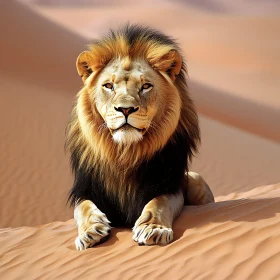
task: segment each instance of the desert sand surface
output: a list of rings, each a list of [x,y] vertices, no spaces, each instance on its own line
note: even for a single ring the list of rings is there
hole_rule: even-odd
[[[252,12],[248,7],[241,11],[241,1],[237,1],[232,14],[226,11],[214,12],[207,7],[179,2],[164,1],[157,7],[145,1],[137,6],[132,0],[129,7],[111,2],[111,6],[98,1],[94,7],[79,7],[40,5],[28,6],[20,2],[8,1],[0,6],[0,25],[2,37],[0,60],[0,125],[1,130],[0,153],[0,269],[1,279],[70,279],[74,278],[137,279],[184,279],[280,279],[280,248],[280,215],[280,137],[279,58],[279,42],[276,38],[280,19],[276,8],[271,11],[272,1],[267,1],[262,15],[257,7]],[[194,160],[191,169],[202,174],[213,190],[217,203],[199,207],[187,206],[174,225],[175,242],[167,246],[140,247],[132,241],[132,235],[129,229],[114,229],[111,238],[105,243],[83,252],[74,251],[74,242],[77,232],[72,217],[72,211],[66,204],[67,194],[73,181],[68,161],[68,155],[64,151],[64,133],[74,97],[82,84],[74,66],[76,58],[92,37],[98,36],[109,28],[128,21],[148,24],[178,38],[187,57],[190,80],[190,91],[196,102],[200,117],[202,140],[200,152]],[[168,21],[162,20],[168,16]]]
[[[228,279],[248,279],[259,280],[280,278],[279,260],[280,256],[280,249],[278,245],[280,241],[280,184],[262,187],[241,194],[226,197],[227,201],[219,201],[224,198],[217,197],[217,203],[198,207],[188,206],[174,224],[174,233],[175,241],[167,246],[158,246],[154,247],[138,246],[132,239],[132,233],[127,229],[113,229],[110,239],[105,243],[84,251],[76,251],[73,244],[76,233],[74,221],[56,222],[36,227],[5,228],[0,231],[0,246],[1,250],[0,273],[2,279],[103,279]]]

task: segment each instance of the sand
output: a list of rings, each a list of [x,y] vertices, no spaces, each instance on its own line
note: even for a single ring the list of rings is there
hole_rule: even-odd
[[[280,42],[278,38],[280,22],[280,6],[274,1],[259,1],[251,5],[242,1],[200,1],[160,1],[160,5],[151,5],[149,0],[140,1],[126,1],[122,0],[119,5],[98,5],[74,7],[70,5],[60,6],[44,5],[36,7],[41,15],[58,23],[69,29],[85,36],[89,40],[106,32],[109,28],[123,25],[128,22],[144,24],[157,28],[173,36],[178,42],[184,51],[188,64],[191,89],[199,111],[211,118],[240,128],[255,134],[280,142],[280,130],[274,127],[280,123],[280,116],[279,112],[280,104],[279,92],[280,86],[280,66],[278,62],[280,58]],[[46,0],[40,3],[52,3]],[[223,8],[218,12],[217,7]],[[125,5],[125,1],[130,5]]]
[[[0,271],[1,279],[70,279],[74,278],[137,279],[279,279],[280,242],[280,184],[280,135],[279,62],[279,40],[275,40],[280,21],[277,9],[271,10],[272,2],[268,1],[263,14],[259,15],[257,7],[252,11],[242,9],[238,0],[233,8],[223,6],[225,11],[209,12],[209,8],[177,2],[163,2],[158,8],[146,1],[138,5],[131,3],[129,7],[113,4],[79,8],[48,6],[27,6],[19,2],[7,1],[0,9],[0,28],[4,38],[0,54],[0,126],[1,130],[0,153]],[[130,229],[114,229],[111,237],[106,243],[82,252],[75,251],[73,242],[77,232],[72,217],[72,210],[66,206],[66,197],[73,181],[68,162],[69,155],[64,152],[64,133],[74,97],[82,84],[75,70],[75,59],[92,37],[104,32],[107,28],[131,19],[157,27],[177,38],[187,56],[190,79],[190,90],[200,114],[202,141],[200,152],[194,160],[191,169],[203,175],[213,190],[217,203],[199,207],[186,207],[174,225],[175,241],[166,247],[140,247],[132,241]],[[162,20],[168,14],[169,22]],[[155,8],[160,10],[154,15]]]
[[[0,245],[2,256],[0,260],[0,273],[2,279],[72,279],[76,278],[83,279],[213,279],[279,279],[280,275],[279,263],[280,249],[278,245],[280,241],[280,184],[272,186],[261,187],[237,196],[223,198],[217,197],[217,203],[198,207],[185,207],[184,211],[174,224],[174,233],[175,241],[167,246],[158,246],[152,247],[138,246],[132,239],[132,233],[126,229],[114,229],[110,238],[106,243],[85,251],[75,251],[73,241],[76,236],[76,230],[73,220],[65,222],[56,222],[36,227],[7,228],[0,231]]]

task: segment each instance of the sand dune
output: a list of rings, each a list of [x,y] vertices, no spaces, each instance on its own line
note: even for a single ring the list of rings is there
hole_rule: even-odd
[[[0,226],[35,225],[56,220],[64,220],[71,217],[65,198],[72,183],[68,161],[64,151],[64,132],[73,99],[80,86],[80,79],[74,67],[76,57],[84,47],[86,41],[80,37],[42,18],[31,10],[15,2],[9,1],[2,5],[0,12],[0,28],[9,25],[0,32],[6,38],[1,46],[0,61],[0,119],[1,135],[0,148],[1,152],[0,177],[0,216]],[[72,47],[68,48],[69,41]]]
[[[1,279],[49,279],[70,278],[141,279],[145,278],[184,279],[280,279],[279,263],[280,257],[279,243],[280,239],[280,185],[274,185],[280,182],[279,109],[279,67],[277,63],[279,42],[275,39],[279,18],[269,15],[253,19],[247,16],[241,18],[218,13],[211,17],[206,9],[192,8],[182,3],[174,4],[163,0],[161,7],[148,6],[147,0],[135,7],[134,2],[128,7],[98,5],[91,9],[48,8],[40,6],[31,9],[18,2],[6,1],[0,8],[0,27],[4,38],[0,54],[0,126],[1,130],[0,157],[0,264]],[[131,18],[159,28],[179,38],[189,62],[190,90],[199,110],[202,135],[202,144],[200,152],[194,160],[191,169],[203,175],[213,190],[217,203],[199,207],[186,207],[174,224],[175,242],[165,247],[139,247],[131,240],[132,234],[128,229],[114,229],[111,238],[105,243],[83,252],[75,252],[73,242],[77,232],[72,219],[72,210],[65,205],[67,194],[72,182],[67,156],[64,151],[64,133],[74,97],[82,84],[75,70],[75,59],[87,43],[90,36],[97,35],[106,30],[109,25],[116,25]],[[256,38],[266,42],[250,52],[256,41],[247,35],[256,32]],[[155,17],[155,8],[160,9]],[[168,16],[169,21],[162,20]]]
[[[89,39],[99,36],[113,26],[120,26],[128,22],[145,24],[162,30],[176,38],[184,50],[187,59],[190,79],[193,85],[193,97],[200,111],[207,116],[273,140],[280,143],[280,132],[273,127],[280,122],[280,100],[279,96],[280,84],[279,50],[280,46],[280,41],[274,39],[278,37],[280,21],[280,7],[271,1],[261,1],[252,6],[248,16],[243,15],[242,7],[246,10],[251,6],[247,3],[237,1],[232,4],[228,1],[161,1],[160,5],[150,5],[150,1],[130,2],[128,6],[124,4],[128,1],[121,1],[121,5],[114,2],[109,5],[89,5],[74,9],[70,6],[62,7],[39,5],[36,9],[45,17],[61,24],[67,28],[85,36]],[[232,14],[216,13],[211,13],[211,7],[221,7],[225,10],[237,11]],[[257,7],[262,7],[262,14],[260,15]]]
[[[2,54],[1,75],[1,125],[4,137],[1,142],[2,158],[0,183],[1,187],[1,226],[36,225],[57,220],[64,220],[72,217],[72,211],[65,205],[67,194],[72,182],[67,156],[64,152],[64,132],[73,99],[80,86],[80,81],[75,69],[75,59],[77,55],[84,47],[86,40],[52,23],[45,20],[27,8],[17,3],[10,2],[6,6],[7,11],[1,10],[4,16],[0,18],[10,24],[11,28],[20,35],[22,51],[25,55],[20,52],[10,56]],[[215,195],[222,195],[241,190],[249,190],[259,185],[279,183],[279,169],[280,147],[276,144],[229,127],[207,118],[201,116],[202,144],[201,151],[193,165],[193,169],[201,173],[209,183],[213,190]],[[225,101],[215,92],[211,96],[212,101],[206,109],[215,110],[210,106],[214,103],[221,105],[221,101],[229,108],[230,104]],[[266,110],[261,106],[256,113],[252,108],[251,113],[261,116],[263,110],[263,126],[269,127],[269,118]],[[9,39],[5,42],[4,49],[7,55],[14,47],[14,38],[7,35]],[[19,30],[14,17],[31,19],[25,21],[24,29]],[[207,95],[205,90],[194,88],[192,95],[202,98]],[[252,121],[250,114],[243,114],[244,118]],[[50,33],[39,32],[36,25]],[[18,63],[24,66],[24,70],[18,67],[13,67]],[[51,41],[55,41],[55,46],[49,47]],[[275,114],[269,116],[276,119]],[[11,17],[5,17],[9,12]],[[15,206],[18,212],[15,216]],[[31,43],[36,39],[38,43]],[[34,26],[34,21],[39,23]]]
[[[7,228],[0,231],[0,247],[2,252],[0,262],[0,272],[2,279],[31,279],[35,278],[50,279],[78,278],[83,279],[97,279],[101,278],[110,279],[209,279],[279,279],[280,275],[279,261],[280,255],[280,249],[277,245],[280,241],[280,185],[260,187],[247,193],[232,196],[234,200],[226,196],[227,201],[221,201],[224,197],[218,198],[218,203],[197,207],[186,207],[180,217],[176,220],[174,225],[175,241],[168,246],[140,247],[132,240],[132,233],[127,229],[114,229],[111,237],[107,242],[96,247],[82,252],[74,250],[73,241],[76,235],[76,229],[72,220],[65,222],[56,222],[36,227]]]

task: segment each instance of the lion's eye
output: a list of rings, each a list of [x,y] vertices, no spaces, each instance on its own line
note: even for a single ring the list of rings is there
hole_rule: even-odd
[[[113,89],[113,85],[111,83],[107,83],[102,86],[108,89],[112,89],[111,90]]]
[[[152,84],[148,83],[144,83],[141,88],[141,90],[145,90],[150,88],[153,87]]]

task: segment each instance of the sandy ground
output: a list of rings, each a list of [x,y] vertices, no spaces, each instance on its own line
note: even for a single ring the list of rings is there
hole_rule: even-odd
[[[133,1],[130,6],[120,5],[111,6],[99,4],[93,8],[79,8],[40,6],[30,8],[13,1],[8,1],[0,8],[0,27],[3,38],[0,55],[0,127],[1,131],[0,152],[0,229],[0,279],[67,278],[94,278],[117,279],[143,278],[182,279],[280,279],[280,250],[278,244],[280,240],[279,216],[280,188],[280,134],[279,61],[280,40],[276,40],[280,18],[276,8],[272,11],[273,1],[268,1],[263,15],[259,15],[257,6],[253,12],[247,7],[241,12],[241,3],[237,1],[234,7],[210,14],[208,8],[177,2],[162,2],[156,15],[155,8],[144,1],[136,7]],[[190,90],[200,113],[202,144],[199,155],[195,158],[191,169],[203,175],[211,187],[218,203],[200,207],[186,207],[174,226],[175,242],[165,247],[139,247],[131,240],[132,234],[128,229],[114,229],[112,236],[107,243],[83,252],[75,252],[73,242],[77,232],[72,219],[72,210],[66,206],[66,197],[73,181],[68,162],[68,156],[64,151],[64,133],[73,99],[81,84],[75,69],[75,60],[92,36],[97,36],[108,28],[129,20],[147,24],[161,29],[177,38],[186,54],[190,78]],[[232,15],[226,10],[234,10]]]
[[[65,222],[56,222],[36,227],[25,227],[4,229],[0,231],[0,246],[2,255],[0,259],[0,271],[2,279],[77,279],[196,279],[250,279],[259,280],[280,278],[279,260],[280,256],[280,249],[278,245],[280,241],[280,184],[272,186],[262,187],[234,197],[217,203],[199,207],[185,207],[184,211],[174,224],[175,241],[167,246],[147,247],[143,246],[139,247],[132,239],[132,233],[126,229],[114,229],[110,239],[105,243],[91,249],[81,252],[74,249],[73,240],[76,236],[76,230],[73,220]],[[217,201],[221,200],[217,196]]]

